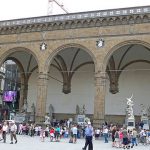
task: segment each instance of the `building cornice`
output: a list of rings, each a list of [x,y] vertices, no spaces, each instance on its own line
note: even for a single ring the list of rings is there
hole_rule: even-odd
[[[59,30],[70,29],[79,28],[98,27],[103,26],[107,26],[124,25],[131,24],[146,23],[150,22],[150,6],[144,6],[142,7],[137,7],[127,8],[115,9],[98,11],[94,11],[77,13],[73,13],[61,15],[47,16],[38,17],[21,19],[9,20],[4,21],[0,21],[0,34],[14,34],[19,33],[38,32],[42,31]]]

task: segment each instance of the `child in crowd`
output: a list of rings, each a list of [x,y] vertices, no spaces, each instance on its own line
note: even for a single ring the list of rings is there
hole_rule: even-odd
[[[55,133],[55,129],[52,127],[51,126],[50,133],[50,141],[52,142],[54,140],[55,136],[54,137]]]
[[[43,143],[45,139],[45,131],[42,127],[40,133],[40,138]]]

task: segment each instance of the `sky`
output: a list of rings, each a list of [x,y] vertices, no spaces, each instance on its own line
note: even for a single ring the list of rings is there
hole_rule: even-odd
[[[0,0],[0,21],[3,20],[9,20],[13,19],[26,18],[42,16],[58,14],[66,13],[54,2],[48,3],[48,0]],[[70,13],[79,12],[89,11],[96,10],[102,10],[109,9],[122,8],[140,6],[145,6],[149,5],[150,7],[150,0],[56,0],[60,3],[59,4],[63,5],[66,10]]]

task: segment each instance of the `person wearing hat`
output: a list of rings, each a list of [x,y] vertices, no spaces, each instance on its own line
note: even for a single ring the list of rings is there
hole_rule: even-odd
[[[15,145],[17,142],[17,136],[16,138],[17,127],[15,123],[15,121],[12,121],[10,124],[10,129],[11,143],[9,144],[13,144],[13,137],[15,140]]]
[[[94,132],[93,134],[93,128],[90,121],[89,123],[88,121],[87,126],[85,129],[85,138],[86,136],[85,141],[85,145],[82,149],[82,150],[86,150],[86,149],[88,145],[88,150],[93,150],[93,144],[92,140]]]

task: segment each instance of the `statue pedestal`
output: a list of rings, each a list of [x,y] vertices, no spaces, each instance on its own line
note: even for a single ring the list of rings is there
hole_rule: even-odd
[[[127,118],[127,122],[126,120],[127,124],[127,130],[133,130],[131,129],[135,128],[135,118],[134,117],[131,117]]]
[[[31,122],[35,122],[35,115],[33,114],[30,115],[30,120]]]
[[[22,123],[26,121],[26,114],[24,113],[17,113],[14,118],[15,122],[20,123]]]
[[[76,118],[75,119],[78,125],[84,125],[85,123],[85,115],[76,115]]]
[[[144,129],[149,130],[149,120],[147,116],[141,116],[141,121],[144,123],[143,128]]]

